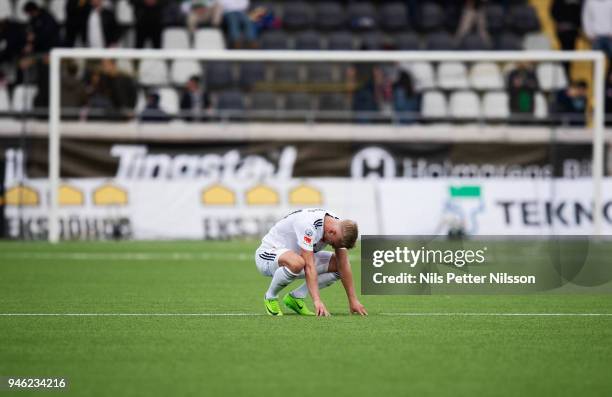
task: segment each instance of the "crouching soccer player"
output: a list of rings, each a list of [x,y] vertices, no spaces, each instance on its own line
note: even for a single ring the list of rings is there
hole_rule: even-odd
[[[283,301],[286,306],[301,315],[311,315],[326,316],[330,315],[319,295],[319,290],[329,286],[340,279],[348,297],[350,313],[367,315],[365,308],[356,297],[347,250],[354,247],[358,234],[357,224],[350,220],[342,220],[323,209],[302,209],[289,214],[274,225],[262,240],[261,246],[256,250],[255,257],[256,266],[263,275],[273,277],[265,296],[264,301],[266,312],[270,315],[278,316],[283,314],[278,301],[278,293],[297,278],[305,278],[305,282],[284,297]],[[305,298],[310,293],[315,309],[314,313],[305,305]],[[322,250],[328,243],[335,249],[334,253]]]

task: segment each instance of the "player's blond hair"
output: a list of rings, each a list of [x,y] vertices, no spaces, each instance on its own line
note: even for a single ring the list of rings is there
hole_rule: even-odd
[[[357,223],[351,220],[341,220],[340,226],[342,233],[342,241],[341,243],[343,248],[349,249],[353,248],[358,237],[359,232],[358,231],[358,227]]]

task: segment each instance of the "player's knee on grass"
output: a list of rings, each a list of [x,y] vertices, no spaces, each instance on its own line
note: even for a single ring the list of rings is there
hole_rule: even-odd
[[[297,274],[303,270],[305,266],[305,260],[299,255],[291,251],[286,251],[288,252],[283,253],[279,259],[279,264],[288,268],[292,273]]]

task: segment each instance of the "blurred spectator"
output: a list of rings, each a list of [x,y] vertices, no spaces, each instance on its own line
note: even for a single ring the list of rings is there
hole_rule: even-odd
[[[105,118],[119,119],[123,119],[132,117],[136,102],[137,92],[137,86],[135,80],[130,76],[120,71],[113,60],[106,59],[92,69],[89,76],[88,97],[88,108],[92,110],[92,116],[101,116]]]
[[[147,40],[150,40],[153,48],[161,48],[162,20],[163,10],[166,3],[162,0],[131,0],[134,8],[135,16],[136,42],[136,48],[144,48]]]
[[[418,94],[415,90],[412,76],[407,71],[400,71],[399,78],[393,85],[393,107],[395,112],[399,114],[398,119],[400,123],[409,123],[414,121],[420,110],[420,99]]]
[[[208,93],[203,89],[199,76],[193,76],[187,82],[181,96],[180,105],[181,112],[185,115],[184,119],[190,121],[204,120],[206,115],[204,114],[210,105],[210,101]]]
[[[60,43],[60,28],[54,17],[45,9],[40,7],[34,2],[30,1],[25,4],[23,8],[24,13],[28,15],[29,20],[28,29],[27,44],[25,50],[26,53],[45,53],[49,51]]]
[[[85,104],[86,98],[86,92],[84,84],[78,77],[78,66],[73,60],[67,60],[62,64],[61,91],[61,106],[63,112],[72,117],[77,116],[79,109]]]
[[[518,63],[516,68],[509,73],[507,85],[512,116],[519,121],[533,115],[535,107],[535,93],[537,92],[539,85],[534,71],[533,64],[526,62]]]
[[[255,26],[248,15],[249,0],[219,0],[219,4],[221,5],[223,12],[223,17],[227,27],[230,45],[231,48],[241,48],[245,46],[245,44],[251,47],[255,46],[256,35]]]
[[[249,17],[255,26],[256,34],[258,34],[265,30],[270,29],[280,29],[282,24],[280,19],[275,16],[273,11],[270,6],[260,5],[250,10]]]
[[[487,30],[485,8],[487,0],[465,0],[461,17],[455,38],[458,44],[467,35],[472,32],[475,25],[479,35],[485,43],[490,44],[491,40]]]
[[[89,0],[68,0],[65,7],[66,18],[65,23],[65,45],[69,47],[74,47],[78,38],[82,46],[87,45],[87,23],[91,8]]]
[[[26,45],[26,39],[27,39],[25,26],[19,23],[6,19],[0,20],[0,62],[12,62],[21,55]]]
[[[349,90],[352,96],[352,110],[356,112],[355,121],[362,123],[369,123],[372,119],[373,113],[379,111],[382,100],[382,96],[380,86],[383,79],[383,74],[380,68],[371,63],[358,63],[347,70],[347,78]]]
[[[91,48],[104,48],[117,46],[120,38],[120,31],[113,10],[107,7],[104,0],[90,0],[91,9],[87,19],[87,46]]]
[[[558,91],[555,97],[554,110],[557,116],[562,123],[577,126],[581,126],[585,125],[585,118],[587,106],[587,83],[584,81],[576,81],[578,82],[573,82],[565,89]]]
[[[581,23],[582,0],[554,0],[551,9],[551,15],[556,23],[556,33],[562,50],[574,50],[576,45],[576,38],[577,38]],[[564,62],[564,67],[566,71],[566,75],[570,76],[570,62]]]
[[[420,2],[417,0],[406,0],[405,3],[407,8],[408,14],[409,19],[413,27],[414,26],[419,26],[420,22],[420,17],[421,13],[420,6]]]
[[[170,120],[169,115],[161,109],[159,105],[160,99],[159,95],[155,92],[148,92],[146,96],[146,103],[145,107],[140,114],[139,118],[141,122],[166,122]]]
[[[220,4],[215,0],[185,0],[181,5],[183,13],[186,15],[187,25],[188,29],[193,33],[199,26],[207,24],[216,27],[220,27],[222,20],[222,9]]]
[[[612,58],[612,0],[585,0],[584,6],[582,12],[582,21],[583,29],[587,37],[592,41],[593,49],[600,50],[607,54],[607,58]]]

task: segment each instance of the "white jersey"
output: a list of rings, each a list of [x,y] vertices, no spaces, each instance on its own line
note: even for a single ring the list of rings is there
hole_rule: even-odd
[[[287,248],[299,254],[303,250],[317,252],[325,248],[327,244],[323,241],[324,229],[323,231],[325,215],[329,215],[337,219],[337,217],[325,209],[315,208],[297,210],[289,214],[276,223],[262,239],[262,246],[278,249],[279,248]]]

